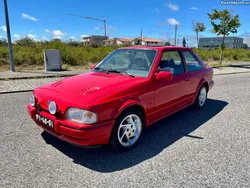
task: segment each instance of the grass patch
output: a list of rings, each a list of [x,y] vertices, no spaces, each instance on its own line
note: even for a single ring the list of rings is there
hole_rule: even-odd
[[[57,49],[61,51],[62,66],[63,70],[90,69],[91,65],[99,62],[111,52],[118,48],[118,46],[99,46],[94,48],[90,46],[84,46],[80,43],[74,42],[69,43],[63,42],[59,40],[55,40],[47,42],[37,42],[31,41],[27,39],[24,39],[16,44],[13,44],[14,58],[16,69],[17,71],[26,70],[44,70],[44,57],[43,53],[44,49]],[[250,61],[250,51],[243,49],[225,49],[223,60],[224,60],[223,64],[226,65],[232,62],[245,62]],[[220,56],[220,49],[210,50],[203,50],[194,48],[193,50],[206,62],[211,62],[210,65],[217,66],[222,66],[218,64]],[[9,60],[8,54],[8,50],[7,46],[0,46],[0,71],[5,71],[10,70]]]

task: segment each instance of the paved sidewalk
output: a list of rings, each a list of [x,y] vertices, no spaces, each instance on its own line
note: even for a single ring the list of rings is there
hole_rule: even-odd
[[[227,67],[219,67],[213,68],[214,72],[214,75],[232,74],[243,73],[250,72],[250,62],[249,64],[243,65],[231,65]]]

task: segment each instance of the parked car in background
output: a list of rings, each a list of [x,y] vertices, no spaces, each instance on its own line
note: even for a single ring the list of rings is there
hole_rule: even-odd
[[[163,47],[135,46],[133,47],[121,48],[114,51],[98,64],[92,67],[90,72],[71,77],[39,87],[34,90],[27,108],[31,117],[41,128],[55,136],[67,142],[80,146],[94,146],[107,144],[111,144],[119,150],[127,150],[132,148],[137,145],[143,134],[145,128],[151,125],[157,121],[188,106],[193,105],[198,108],[202,108],[205,105],[208,93],[214,85],[213,76],[213,69],[207,66],[190,48],[176,47]]]

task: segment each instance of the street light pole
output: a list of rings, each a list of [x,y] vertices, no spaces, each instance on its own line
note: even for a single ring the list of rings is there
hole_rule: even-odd
[[[175,26],[175,33],[174,46],[176,46],[176,42],[177,32],[177,23]]]
[[[14,72],[15,72],[14,60],[13,55],[12,44],[11,40],[10,27],[9,21],[8,10],[7,0],[4,0],[4,2],[5,15],[6,23],[7,34],[8,42],[9,56],[11,71]]]

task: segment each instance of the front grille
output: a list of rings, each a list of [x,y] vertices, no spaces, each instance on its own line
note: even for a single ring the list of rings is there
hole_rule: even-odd
[[[49,113],[49,111],[43,108],[42,108],[40,104],[37,104],[36,107],[39,112],[44,111],[48,113]]]

